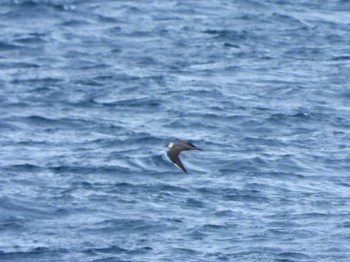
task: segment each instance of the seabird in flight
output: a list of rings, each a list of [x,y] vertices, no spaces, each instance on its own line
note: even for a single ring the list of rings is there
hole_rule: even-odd
[[[191,150],[200,150],[202,149],[198,148],[192,144],[184,140],[177,140],[176,142],[170,143],[169,143],[165,146],[169,148],[168,152],[167,150],[167,155],[174,164],[176,166],[185,173],[188,174],[179,157],[179,155],[182,151]]]

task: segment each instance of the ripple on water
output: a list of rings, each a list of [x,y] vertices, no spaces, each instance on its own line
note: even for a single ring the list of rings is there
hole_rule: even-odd
[[[0,149],[0,258],[7,261],[111,261],[348,261],[349,223],[349,110],[348,71],[349,18],[344,12],[350,5],[344,1],[320,1],[313,3],[302,1],[259,1],[139,1],[59,1],[30,0],[4,2],[0,11],[1,40],[0,45]],[[182,174],[166,157],[164,145],[176,138],[187,139],[205,150],[197,153],[183,152],[180,156],[191,175]]]

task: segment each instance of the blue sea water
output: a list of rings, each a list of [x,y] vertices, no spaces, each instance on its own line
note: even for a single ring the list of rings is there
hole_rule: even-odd
[[[284,261],[350,261],[350,2],[345,0],[314,1],[298,0],[215,0],[211,1],[149,0],[142,1],[24,0],[0,2],[0,261]],[[164,145],[176,138],[187,139],[205,151],[182,153],[181,158],[190,175],[183,174],[164,157]]]

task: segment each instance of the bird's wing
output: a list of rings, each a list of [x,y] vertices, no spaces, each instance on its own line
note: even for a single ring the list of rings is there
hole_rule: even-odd
[[[191,143],[187,142],[187,143],[191,148],[192,149],[196,150],[200,150],[200,149],[196,147],[196,146]]]
[[[176,166],[185,173],[188,174],[188,173],[182,163],[179,157],[179,151],[171,150],[170,149],[167,153],[167,154],[170,159],[174,164]]]
[[[185,140],[178,140],[178,142],[177,143],[182,145],[183,146],[183,150],[198,150],[200,151],[203,150],[197,147],[191,143]]]

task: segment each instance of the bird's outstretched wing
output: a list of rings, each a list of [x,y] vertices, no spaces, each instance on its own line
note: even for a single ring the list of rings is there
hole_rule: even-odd
[[[188,173],[182,163],[179,157],[179,151],[175,150],[169,150],[167,153],[167,154],[170,159],[174,164],[176,166],[185,173],[188,174]]]
[[[183,150],[197,150],[202,151],[202,149],[197,147],[191,143],[186,140],[175,139],[177,140],[176,144],[181,145]]]

